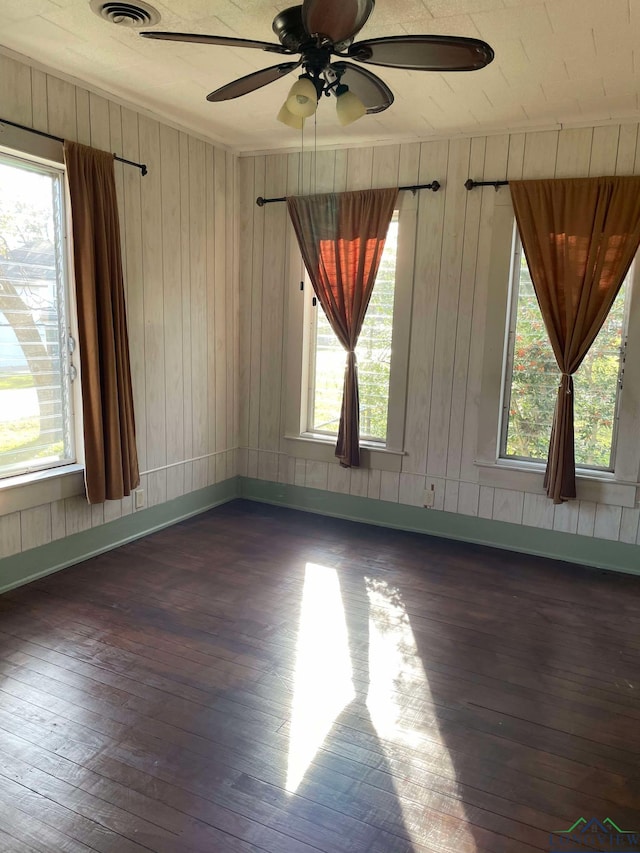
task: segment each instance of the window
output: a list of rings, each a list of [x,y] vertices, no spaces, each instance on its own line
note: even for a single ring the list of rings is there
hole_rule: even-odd
[[[501,458],[546,462],[559,377],[557,365],[544,325],[520,240],[516,236],[512,277],[511,308],[509,322],[500,453]],[[575,454],[577,467],[614,471],[618,411],[626,338],[631,273],[624,283],[601,330],[574,377],[575,397]]]
[[[69,333],[63,169],[6,153],[0,153],[0,478],[75,462],[72,398],[70,384],[74,370],[71,361],[72,339]]]
[[[398,241],[398,216],[396,211],[390,224],[376,280],[357,346],[358,371],[360,402],[360,436],[362,440],[385,444],[387,440],[389,398],[394,310],[396,261]],[[345,351],[332,330],[322,308],[318,305],[310,314],[309,340],[311,344],[309,361],[308,432],[317,435],[336,436],[339,428],[345,365]]]

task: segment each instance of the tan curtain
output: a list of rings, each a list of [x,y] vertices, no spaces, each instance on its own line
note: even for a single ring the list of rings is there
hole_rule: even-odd
[[[545,481],[548,496],[557,504],[576,496],[575,481],[573,375],[577,370],[603,324],[633,259],[640,241],[640,177],[603,177],[599,178],[527,181],[510,181],[510,189],[517,222],[536,295],[561,375],[553,421]]]
[[[359,397],[355,349],[374,285],[387,233],[397,198],[398,188],[287,198],[287,205],[306,267],[318,299],[334,332],[347,353],[339,431],[335,454],[343,467],[358,467],[360,462],[359,449]]]
[[[113,155],[71,142],[65,142],[64,147],[72,210],[74,257],[81,364],[81,376],[87,498],[91,504],[127,496],[139,483],[139,478],[125,308],[120,238],[114,174]]]

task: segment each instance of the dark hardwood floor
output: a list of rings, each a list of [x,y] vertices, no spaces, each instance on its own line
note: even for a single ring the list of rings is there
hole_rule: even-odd
[[[640,830],[640,579],[519,555],[238,501],[0,597],[0,851],[214,852],[326,853],[524,853],[550,850],[549,832],[567,829],[580,817],[611,818],[621,829]]]

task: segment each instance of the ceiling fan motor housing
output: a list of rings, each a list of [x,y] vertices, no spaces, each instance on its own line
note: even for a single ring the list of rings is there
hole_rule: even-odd
[[[276,16],[273,21],[272,28],[282,45],[289,50],[297,52],[301,45],[310,40],[302,21],[302,6],[298,5],[285,9]]]

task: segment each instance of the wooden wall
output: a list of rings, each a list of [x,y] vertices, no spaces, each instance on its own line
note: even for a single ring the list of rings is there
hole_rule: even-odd
[[[255,206],[256,196],[273,197],[299,191],[299,154],[271,155],[240,159],[240,240],[243,247],[240,269],[240,395],[240,474],[421,507],[425,485],[435,483],[435,509],[631,543],[640,541],[638,508],[604,505],[588,501],[572,502],[556,507],[543,495],[482,485],[475,463],[493,213],[497,192],[492,188],[467,192],[462,185],[467,180],[640,173],[640,138],[636,124],[424,142],[382,147],[318,152],[315,169],[306,154],[302,170],[304,192],[415,184],[438,179],[445,187],[439,193],[422,192],[419,197],[405,439],[402,473],[374,470],[342,469],[336,464],[289,457],[283,439],[288,288],[296,288],[300,272],[288,270],[287,256],[292,238],[284,205]]]
[[[100,148],[149,165],[149,175],[142,177],[137,169],[116,163],[116,179],[120,208],[138,450],[147,506],[152,506],[235,475],[237,375],[237,274],[236,157],[228,152],[0,54],[0,117]],[[0,516],[0,558],[84,530],[132,512],[132,497],[91,507],[82,496]]]

